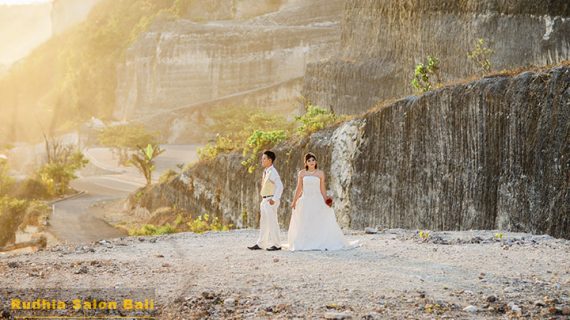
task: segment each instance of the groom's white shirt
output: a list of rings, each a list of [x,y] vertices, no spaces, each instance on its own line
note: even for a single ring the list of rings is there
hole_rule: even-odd
[[[277,247],[281,247],[280,238],[280,231],[277,214],[281,196],[283,191],[283,185],[276,169],[272,166],[265,168],[262,186],[260,193],[261,196],[272,196],[267,198],[263,198],[260,204],[260,235],[256,244],[262,248],[269,248],[273,246]],[[272,198],[275,202],[272,204],[269,202]]]
[[[279,174],[273,165],[271,165],[271,166],[265,169],[265,179],[270,181],[274,183],[275,187],[275,190],[272,198],[270,198],[279,202],[282,195],[283,189],[283,185]]]

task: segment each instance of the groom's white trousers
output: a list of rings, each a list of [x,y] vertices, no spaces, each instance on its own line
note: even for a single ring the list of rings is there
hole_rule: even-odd
[[[263,199],[260,205],[260,233],[257,245],[263,248],[269,248],[273,246],[281,247],[280,238],[280,230],[278,222],[277,214],[277,210],[281,201],[274,200],[274,204],[270,206],[269,199]]]

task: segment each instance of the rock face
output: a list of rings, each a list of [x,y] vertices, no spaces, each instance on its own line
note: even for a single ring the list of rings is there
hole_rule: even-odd
[[[159,117],[162,124],[181,130],[192,130],[195,123],[190,115],[196,110],[220,101],[227,106],[248,104],[266,107],[274,111],[295,108],[295,99],[299,97],[306,65],[331,56],[340,39],[339,24],[345,0],[279,1],[198,1],[189,9],[188,18],[175,21],[157,23],[128,50],[125,64],[120,66],[117,96],[118,109],[114,116],[121,119],[141,119],[154,123],[158,122],[147,118]],[[183,142],[184,132],[170,132],[170,142]],[[185,128],[180,128],[172,122],[182,118],[187,122]],[[228,19],[214,22],[208,19]],[[209,21],[204,23],[195,20]]]
[[[483,38],[494,53],[491,58],[492,68],[498,70],[533,64],[539,65],[554,64],[570,58],[570,2],[563,0],[532,1],[470,0],[465,1],[443,0],[428,1],[414,0],[348,0],[341,26],[341,43],[337,55],[327,61],[309,64],[304,81],[303,95],[314,104],[333,109],[337,113],[356,114],[369,109],[379,101],[413,93],[410,83],[416,63],[424,62],[428,54],[439,58],[444,82],[469,76],[477,72],[475,64],[467,58],[468,51],[473,49],[477,39]]]
[[[302,167],[302,155],[309,150],[316,153],[320,165],[328,175],[328,189],[333,191],[335,199],[334,207],[339,221],[343,227],[360,228],[380,225],[386,227],[423,228],[438,230],[499,229],[549,234],[553,236],[570,238],[570,126],[570,66],[562,66],[543,72],[525,72],[513,77],[497,76],[470,83],[448,87],[417,97],[409,97],[333,128],[316,133],[300,142],[282,145],[275,149],[278,156],[276,164],[285,186],[279,218],[282,226],[287,228],[290,217],[290,202],[294,193],[296,172]],[[132,198],[132,207],[151,212],[158,208],[175,206],[196,214],[211,213],[239,226],[257,226],[258,216],[260,171],[250,175],[242,166],[240,153],[219,156],[214,162],[199,163],[168,183],[157,185],[145,193],[137,203]]]

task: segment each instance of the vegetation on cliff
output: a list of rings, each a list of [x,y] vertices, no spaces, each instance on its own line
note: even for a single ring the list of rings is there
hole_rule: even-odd
[[[217,134],[216,141],[198,150],[200,160],[213,160],[219,153],[242,150],[244,159],[241,164],[246,167],[250,173],[256,168],[259,154],[263,149],[270,148],[290,138],[304,137],[344,119],[325,109],[317,106],[307,105],[306,111],[303,115],[295,117],[295,121],[287,121],[284,117],[253,109],[247,110],[243,113],[237,113],[227,110],[218,110],[214,113],[213,122],[208,130]]]
[[[8,162],[0,157],[0,247],[15,241],[16,230],[23,229],[29,225],[38,226],[41,231],[50,212],[50,208],[46,205],[47,201],[75,192],[70,187],[70,182],[76,178],[75,172],[85,166],[88,161],[73,145],[67,145],[57,141],[46,139],[46,149],[48,157],[45,163],[38,168],[27,178],[21,181],[17,181],[10,176]]]
[[[355,228],[374,226],[414,228],[437,230],[478,229],[497,229],[538,233],[543,232],[558,237],[568,237],[570,228],[566,200],[568,196],[567,166],[561,162],[568,160],[568,148],[564,148],[567,136],[568,108],[564,108],[568,96],[569,62],[565,61],[555,66],[529,67],[492,73],[471,82],[465,80],[420,96],[412,96],[394,101],[331,129],[323,130],[299,141],[292,140],[276,147],[280,173],[285,185],[292,186],[304,152],[313,151],[319,155],[319,167],[331,175],[331,188],[341,201],[336,202],[335,210],[340,216],[349,215],[348,226]],[[148,189],[130,206],[153,213],[159,207],[176,206],[188,212],[204,211],[240,226],[255,226],[258,209],[258,175],[250,175],[241,167],[242,155],[234,151],[187,169],[177,177]],[[279,221],[287,225],[289,212],[284,211]],[[282,208],[288,208],[290,199],[282,197]]]

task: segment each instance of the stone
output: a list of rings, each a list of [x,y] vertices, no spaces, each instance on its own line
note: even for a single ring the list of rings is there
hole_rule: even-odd
[[[542,301],[538,300],[533,303],[533,304],[538,307],[545,307],[545,303]]]
[[[365,229],[365,233],[368,234],[374,234],[378,233],[378,229],[376,228],[370,227],[366,227]]]
[[[206,299],[213,299],[215,298],[215,294],[213,292],[205,291],[203,292],[202,293],[202,297]]]
[[[521,312],[522,310],[519,306],[514,303],[510,302],[512,303],[509,303],[508,305],[511,310],[511,311],[516,312]]]
[[[352,314],[348,312],[326,312],[324,316],[325,319],[332,319],[339,320],[348,319],[352,319]]]
[[[82,266],[74,273],[77,274],[84,274],[88,273],[88,270],[87,266]]]
[[[466,307],[463,310],[463,311],[471,313],[475,313],[478,312],[478,308],[476,306],[470,305]]]

